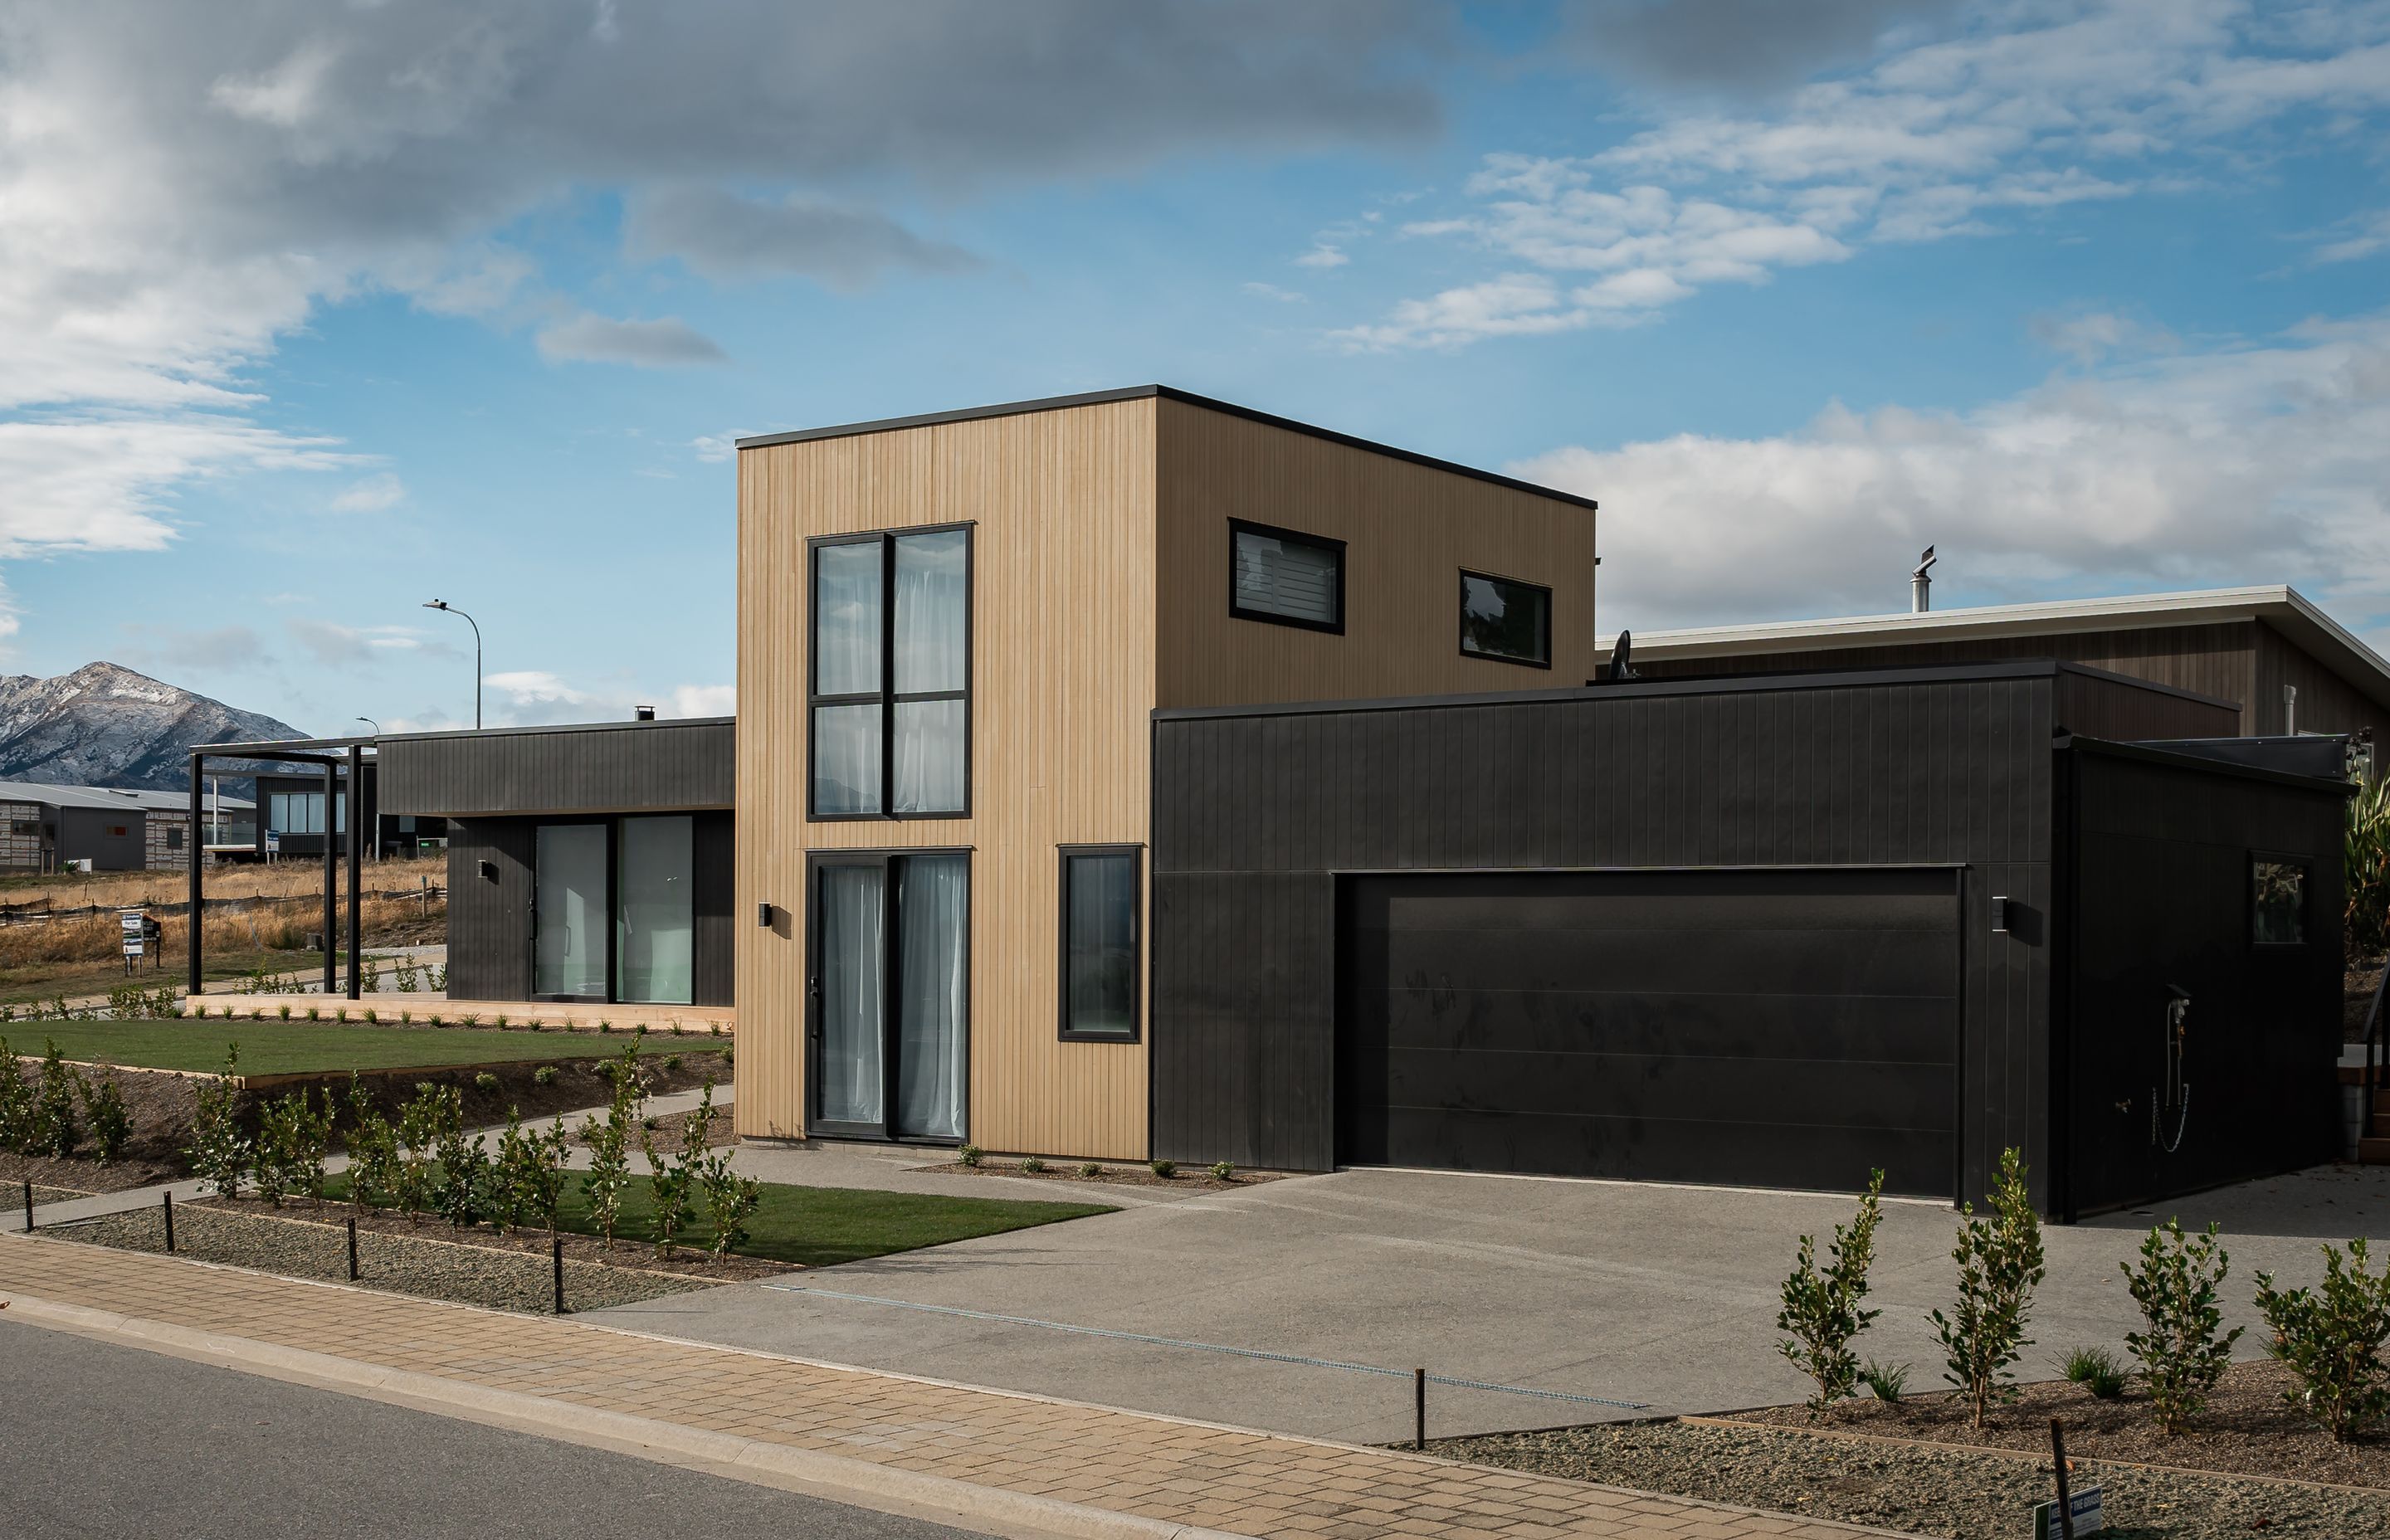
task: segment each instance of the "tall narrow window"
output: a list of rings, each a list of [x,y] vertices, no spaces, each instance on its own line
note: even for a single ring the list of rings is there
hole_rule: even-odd
[[[1139,938],[1139,852],[1136,846],[1063,847],[1061,853],[1061,986],[1060,1033],[1065,1039],[1133,1040],[1138,1030]]]
[[[2258,945],[2300,945],[2306,941],[2306,886],[2307,868],[2304,863],[2258,856],[2252,858],[2252,941]]]
[[[970,530],[954,527],[818,540],[812,544],[811,814],[816,818],[959,816],[968,813],[970,638]]]
[[[1344,543],[1315,535],[1231,519],[1231,616],[1341,634],[1343,630]]]
[[[1459,649],[1464,655],[1548,668],[1551,661],[1551,589],[1542,585],[1464,571],[1460,572]]]

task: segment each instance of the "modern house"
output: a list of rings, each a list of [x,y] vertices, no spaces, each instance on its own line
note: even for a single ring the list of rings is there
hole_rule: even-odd
[[[742,1136],[969,1140],[991,1149],[1141,1160],[1152,1147],[1146,993],[1152,712],[1157,709],[1449,691],[1500,692],[1587,677],[1594,664],[1595,506],[1587,500],[1156,386],[742,440],[739,448],[738,896],[738,977]]]
[[[2226,699],[2240,707],[2240,735],[2344,734],[2390,743],[2390,663],[2293,588],[2279,584],[2183,593],[2020,604],[1641,633],[1633,636],[1631,668],[1644,678],[1665,678],[2041,658],[2080,663]]]
[[[88,860],[94,871],[184,869],[189,858],[190,827],[183,795],[132,789],[67,786],[35,782],[0,782],[0,869],[54,872]],[[228,814],[250,805],[238,798],[224,798],[220,804]]]
[[[320,859],[325,853],[328,824],[334,852],[340,851],[346,828],[348,800],[342,777],[337,777],[328,814],[325,780],[320,775],[262,773],[256,776],[257,802],[266,815],[254,825],[255,857]],[[368,859],[410,858],[440,849],[448,833],[443,820],[436,816],[395,812],[381,806],[379,761],[368,759],[362,767],[364,817],[375,835],[365,851]]]

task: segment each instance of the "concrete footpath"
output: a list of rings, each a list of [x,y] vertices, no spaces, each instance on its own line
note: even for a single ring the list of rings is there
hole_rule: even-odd
[[[818,1495],[851,1504],[1004,1534],[1201,1540],[1214,1536],[1499,1536],[1506,1540],[1579,1536],[1591,1540],[1831,1540],[1883,1533],[1394,1453],[654,1337],[585,1322],[510,1315],[34,1237],[0,1238],[0,1294],[8,1322],[48,1328]]]

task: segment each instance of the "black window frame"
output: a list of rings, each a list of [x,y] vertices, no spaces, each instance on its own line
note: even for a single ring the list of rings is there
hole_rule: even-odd
[[[1058,844],[1058,877],[1057,904],[1058,937],[1057,1010],[1058,1041],[1065,1042],[1123,1044],[1141,1044],[1145,1019],[1145,876],[1144,845],[1134,843]],[[1129,1029],[1126,1033],[1074,1031],[1072,1025],[1070,905],[1071,900],[1071,864],[1074,857],[1126,855],[1131,863],[1132,891],[1130,955],[1132,961]]]
[[[2312,858],[2295,853],[2253,850],[2249,853],[2246,867],[2247,913],[2244,932],[2248,945],[2253,951],[2283,952],[2308,947],[2314,933],[2314,890],[2315,864]],[[2265,941],[2258,936],[2258,868],[2262,864],[2295,867],[2301,874],[2298,901],[2299,939],[2295,941]]]
[[[1457,649],[1463,658],[1548,670],[1552,668],[1554,589],[1548,584],[1464,568],[1458,570],[1456,591]],[[1468,584],[1471,579],[1539,591],[1544,598],[1540,660],[1475,649],[1469,645],[1468,610]]]
[[[1227,570],[1229,617],[1339,635],[1345,634],[1347,607],[1346,560],[1347,543],[1342,539],[1231,517]],[[1247,608],[1239,602],[1237,582],[1238,568],[1236,552],[1238,538],[1246,533],[1329,552],[1334,558],[1335,620],[1330,623]]]
[[[889,822],[967,819],[972,815],[976,620],[976,523],[968,520],[807,538],[803,577],[805,628],[805,808],[808,822]],[[957,532],[965,534],[965,672],[962,690],[898,693],[894,690],[895,542],[904,537]],[[818,691],[816,597],[818,589],[818,553],[823,547],[875,543],[881,546],[880,685],[879,691],[824,695]],[[958,811],[892,812],[895,707],[900,704],[960,699],[963,704],[963,796]],[[880,708],[880,774],[879,812],[823,813],[816,804],[816,712],[823,706],[876,704]]]

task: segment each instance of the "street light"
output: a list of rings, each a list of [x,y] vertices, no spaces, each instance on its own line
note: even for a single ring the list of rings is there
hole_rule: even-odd
[[[456,615],[467,620],[475,636],[475,727],[478,732],[482,726],[482,640],[477,622],[467,613],[451,606],[444,600],[435,599],[424,603],[422,607]]]
[[[366,724],[378,738],[381,730],[378,723],[375,719],[360,714],[353,719]]]

